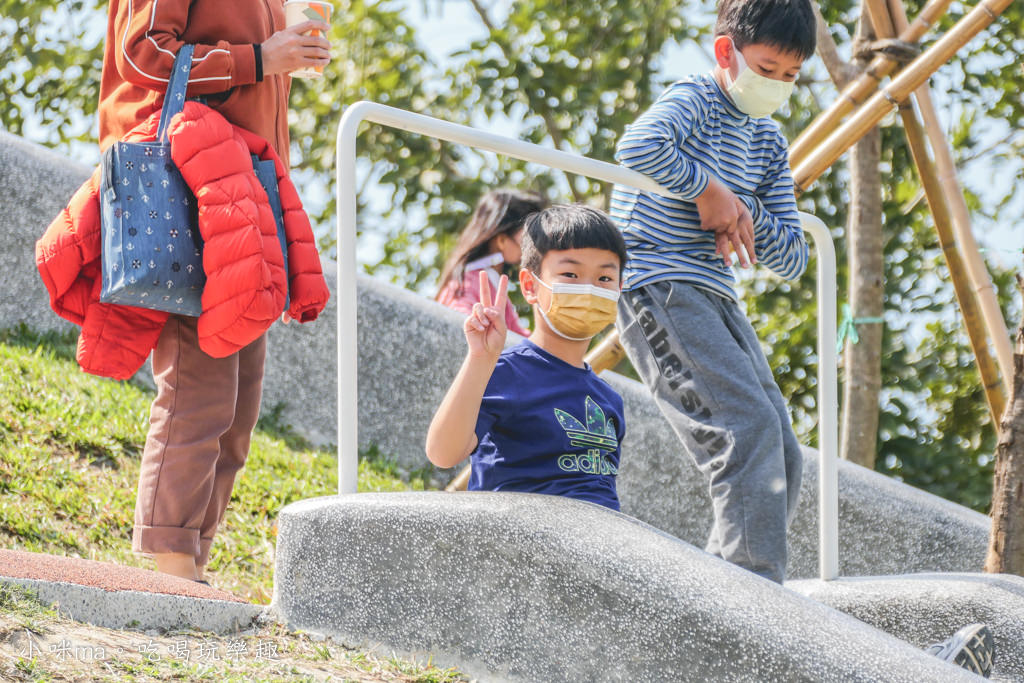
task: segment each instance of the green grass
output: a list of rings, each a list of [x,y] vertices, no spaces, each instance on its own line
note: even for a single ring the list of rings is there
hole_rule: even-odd
[[[41,634],[49,631],[47,623],[59,617],[55,609],[42,605],[31,591],[16,585],[5,585],[0,585],[0,611],[6,619],[12,620],[18,628],[28,630],[34,633]]]
[[[108,380],[83,373],[74,361],[74,337],[34,333],[24,327],[0,333],[0,543],[2,547],[114,562],[152,568],[150,561],[132,554],[130,547],[139,463],[153,392],[135,383]],[[314,448],[280,422],[280,410],[270,410],[257,427],[247,465],[238,479],[223,523],[215,539],[208,568],[212,584],[258,603],[270,602],[276,517],[283,506],[301,499],[337,492],[336,456],[332,448]],[[374,448],[359,458],[359,490],[389,491],[430,489],[429,469],[406,474]]]
[[[0,586],[0,680],[51,681],[213,681],[217,683],[263,681],[317,681],[332,680],[405,683],[454,683],[467,680],[453,669],[439,669],[428,662],[419,664],[342,647],[330,641],[318,641],[305,634],[290,632],[279,624],[266,624],[243,633],[219,635],[192,630],[178,630],[162,634],[108,629],[72,622],[39,603],[32,591],[19,586]],[[57,656],[54,649],[64,643],[67,656]],[[188,657],[181,657],[181,650],[188,650]]]

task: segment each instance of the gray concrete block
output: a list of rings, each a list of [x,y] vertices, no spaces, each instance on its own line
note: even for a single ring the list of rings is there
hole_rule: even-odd
[[[462,316],[415,293],[362,276],[358,280],[358,341],[359,441],[364,447],[375,443],[382,452],[396,458],[404,466],[415,469],[427,465],[423,450],[426,431],[437,404],[461,363],[464,344],[461,328]],[[337,443],[337,348],[336,263],[324,259],[323,267],[333,298],[316,322],[303,325],[274,325],[269,333],[267,375],[263,404],[265,408],[282,405],[282,415],[317,443]]]
[[[10,328],[24,322],[36,330],[67,330],[75,328],[52,313],[44,286],[35,267],[34,245],[81,184],[88,178],[91,169],[71,162],[47,149],[0,130],[0,268],[7,294],[0,298],[0,329]]]
[[[0,583],[23,586],[33,591],[41,603],[55,606],[61,615],[74,620],[112,629],[128,628],[169,630],[179,628],[190,628],[217,633],[233,633],[249,627],[268,608],[245,603],[138,591],[109,591],[99,588],[70,583],[18,578],[0,577]]]
[[[974,623],[988,624],[995,642],[993,680],[1024,681],[1024,578],[1008,575],[954,573],[932,574],[846,578],[827,582],[812,580],[787,582],[786,587],[844,612],[919,647],[944,640],[964,625]]]
[[[897,574],[925,572],[976,572],[983,568],[991,520],[986,516],[876,472],[845,461],[839,461],[839,501],[840,573],[846,576]],[[805,478],[800,504],[789,534],[791,560],[789,575],[793,578],[809,578],[818,576],[818,463],[816,450],[805,449]]]
[[[630,517],[575,500],[531,494],[473,493],[362,494],[310,499],[287,506],[280,515],[273,609],[291,627],[325,634],[353,647],[374,646],[411,656],[432,655],[434,663],[454,666],[484,680],[550,681],[956,681],[974,677],[872,627],[722,561]]]

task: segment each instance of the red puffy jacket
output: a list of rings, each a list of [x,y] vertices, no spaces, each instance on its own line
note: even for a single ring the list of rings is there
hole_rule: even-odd
[[[230,355],[257,339],[279,317],[284,305],[286,276],[290,290],[289,316],[303,323],[317,319],[329,297],[310,223],[283,163],[265,140],[231,124],[217,112],[196,102],[186,102],[183,112],[172,119],[169,134],[172,157],[199,204],[199,228],[204,241],[203,263],[207,278],[198,325],[200,349],[215,358]],[[169,314],[160,311],[101,303],[99,172],[98,168],[73,196],[67,207],[57,216],[36,245],[36,264],[48,291],[54,312],[81,327],[76,358],[84,371],[121,380],[131,377],[142,365],[155,345]],[[275,223],[265,192],[253,172],[250,154],[275,161],[288,248],[288,271],[286,275]],[[125,141],[155,140],[159,117],[158,111],[124,137]]]

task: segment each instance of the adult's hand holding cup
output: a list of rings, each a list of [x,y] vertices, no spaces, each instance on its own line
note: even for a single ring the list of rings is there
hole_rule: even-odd
[[[286,26],[290,27],[310,21],[329,23],[332,15],[333,6],[328,2],[313,0],[288,0],[284,3]],[[290,72],[290,76],[306,78],[322,78],[324,66],[308,66]],[[306,34],[317,37],[322,35],[321,31],[313,29]]]

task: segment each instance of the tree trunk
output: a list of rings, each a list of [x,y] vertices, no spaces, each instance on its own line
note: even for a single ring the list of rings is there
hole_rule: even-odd
[[[881,132],[875,128],[853,147],[850,159],[851,183],[851,202],[847,235],[847,249],[849,270],[848,299],[854,319],[880,317],[883,311],[884,291],[884,273],[880,174]],[[856,324],[859,342],[847,341],[845,349],[841,457],[868,468],[873,468],[877,450],[877,438],[881,381],[881,348],[883,325],[876,323]]]
[[[851,191],[847,235],[847,254],[849,276],[847,297],[854,319],[881,317],[884,303],[884,264],[882,222],[882,198],[880,173],[881,131],[876,126],[852,147],[850,159]],[[881,379],[881,360],[882,324],[872,323],[855,323],[858,343],[847,340],[845,348],[840,457],[873,470],[876,457]],[[875,38],[866,7],[862,6],[855,46]],[[869,59],[857,59],[852,71],[857,74],[867,67]],[[836,84],[841,88],[849,82],[845,82]]]
[[[985,572],[1024,575],[1024,320],[1017,332],[1015,353],[1013,358],[1014,372],[1012,397],[1001,419],[995,466],[992,506],[992,528],[985,568]],[[1016,281],[1024,299],[1024,279],[1019,274]]]

